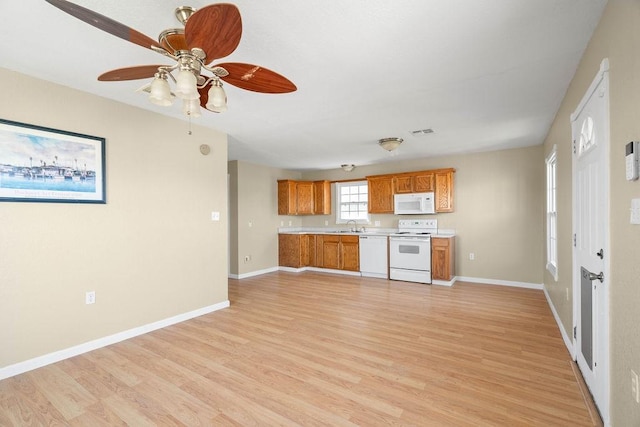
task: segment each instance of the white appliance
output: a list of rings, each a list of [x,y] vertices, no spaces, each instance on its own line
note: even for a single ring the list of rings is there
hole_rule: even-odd
[[[435,214],[435,209],[434,192],[426,192],[424,193],[417,193],[395,194],[394,197],[394,214],[398,215],[405,214]]]
[[[373,235],[359,235],[359,254],[361,275],[365,277],[388,278],[388,263],[387,236]]]
[[[431,284],[431,234],[437,232],[437,219],[420,219],[416,220],[398,220],[398,232],[389,236],[389,278],[392,280],[397,280]]]

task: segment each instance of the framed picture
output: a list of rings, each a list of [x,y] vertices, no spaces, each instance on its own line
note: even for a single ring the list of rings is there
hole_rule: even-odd
[[[102,203],[106,203],[105,190],[105,138],[98,137],[69,132],[0,119],[0,201],[25,202]]]

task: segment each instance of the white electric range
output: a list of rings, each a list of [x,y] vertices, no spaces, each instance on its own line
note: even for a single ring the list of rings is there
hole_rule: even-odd
[[[410,281],[413,282],[431,284],[431,234],[437,233],[437,219],[414,219],[410,220],[402,219],[398,221],[398,232],[394,233],[389,236],[389,254],[390,280]]]

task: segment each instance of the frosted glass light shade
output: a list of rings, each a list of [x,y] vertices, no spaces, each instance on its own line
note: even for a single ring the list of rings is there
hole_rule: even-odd
[[[392,137],[390,138],[384,138],[379,140],[378,142],[381,147],[386,150],[390,152],[391,152],[397,149],[403,141],[403,138]]]
[[[184,99],[183,102],[183,112],[186,116],[190,116],[194,118],[199,118],[201,115],[200,101],[196,99],[188,100]]]
[[[150,91],[149,100],[153,103],[157,105],[164,106],[168,106],[172,104],[172,97],[169,85],[166,79],[156,77],[151,84]]]
[[[182,99],[199,99],[200,95],[197,89],[197,80],[194,74],[187,70],[180,70],[176,78],[176,88],[175,92],[176,96]]]
[[[208,101],[206,105],[207,109],[214,112],[223,112],[227,110],[227,98],[223,88],[220,84],[213,83],[208,92]]]

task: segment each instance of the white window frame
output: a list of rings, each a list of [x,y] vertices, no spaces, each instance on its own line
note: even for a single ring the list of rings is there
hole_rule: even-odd
[[[558,282],[558,247],[557,243],[558,239],[557,216],[557,148],[555,144],[545,160],[546,168],[546,196],[547,200],[546,207],[546,234],[547,256],[546,268],[553,276],[555,281]]]
[[[335,186],[335,206],[336,224],[345,224],[350,221],[354,221],[354,219],[342,217],[342,205],[346,203],[349,204],[361,204],[363,201],[355,202],[345,202],[341,201],[342,188],[360,187],[364,186],[367,190],[368,195],[368,184],[366,180],[361,181],[336,182]],[[365,200],[364,207],[364,213],[361,208],[359,212],[363,215],[355,220],[357,224],[370,224],[370,216],[368,212],[368,200]],[[364,195],[366,193],[360,193],[360,195]]]

